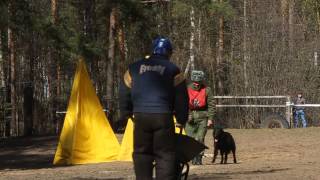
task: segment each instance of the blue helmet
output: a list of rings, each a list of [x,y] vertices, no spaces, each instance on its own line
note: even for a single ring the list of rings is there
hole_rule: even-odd
[[[169,55],[172,51],[172,45],[169,39],[164,37],[160,37],[156,38],[153,42],[153,54],[162,55]]]

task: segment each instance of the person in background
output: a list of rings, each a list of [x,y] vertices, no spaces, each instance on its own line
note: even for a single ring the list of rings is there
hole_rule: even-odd
[[[215,112],[215,108],[213,94],[210,87],[206,86],[203,81],[204,81],[204,71],[191,71],[191,83],[188,87],[189,103],[189,118],[185,128],[187,135],[193,137],[199,142],[204,143],[204,139],[207,131],[207,127],[212,126],[213,124],[213,120]],[[202,165],[202,156],[205,154],[202,152],[192,160],[192,164],[197,165]]]
[[[294,109],[294,121],[295,119],[294,126],[296,128],[298,128],[299,123],[299,119],[303,120],[302,121],[303,128],[306,128],[307,126],[307,120],[306,122],[304,107],[302,107],[296,106]],[[298,93],[294,103],[296,105],[301,105],[306,103],[306,101],[304,97],[303,99],[302,93]]]
[[[120,111],[121,115],[120,120],[125,120],[133,115],[134,129],[134,144],[133,157],[134,169],[137,180],[151,180],[153,172],[153,162],[155,162],[156,176],[156,180],[175,180],[177,176],[175,130],[173,116],[175,116],[177,121],[176,126],[183,127],[188,119],[188,96],[185,78],[177,66],[170,62],[170,58],[172,53],[172,46],[170,40],[164,37],[159,37],[153,41],[153,48],[152,55],[136,62],[130,65],[124,76],[122,85],[120,87]]]

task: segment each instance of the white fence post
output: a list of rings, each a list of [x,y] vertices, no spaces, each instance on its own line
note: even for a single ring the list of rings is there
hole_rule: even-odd
[[[291,119],[292,115],[292,111],[291,100],[290,96],[287,96],[286,105],[286,119],[288,123],[290,128],[291,128],[293,127],[292,118]]]
[[[317,66],[318,66],[318,53],[316,52],[314,52],[314,65]]]

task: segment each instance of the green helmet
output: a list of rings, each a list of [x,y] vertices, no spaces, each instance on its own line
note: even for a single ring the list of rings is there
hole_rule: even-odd
[[[191,81],[196,82],[200,82],[204,80],[204,72],[202,71],[197,70],[193,70],[191,73]]]

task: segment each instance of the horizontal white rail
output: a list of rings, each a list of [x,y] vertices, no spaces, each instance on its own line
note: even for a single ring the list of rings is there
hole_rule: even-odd
[[[278,107],[288,107],[285,105],[251,105],[247,104],[249,105],[216,105],[216,107],[259,107],[263,108],[270,107],[275,107],[273,108]]]
[[[56,114],[66,114],[66,111],[56,111]]]
[[[263,108],[269,108],[267,107],[274,108],[283,108],[288,107],[288,105],[259,105],[255,104],[239,105],[219,105],[221,104],[215,106],[220,108],[225,107],[237,107],[248,108],[252,107]],[[298,105],[290,104],[289,106],[298,107],[320,107],[320,104],[304,104]],[[66,111],[56,111],[56,114],[65,114],[68,112]],[[104,112],[108,112],[108,110],[104,109],[103,110]]]
[[[269,107],[289,107],[287,106],[289,105],[259,105],[251,104],[247,104],[245,105],[216,105],[216,107],[260,107],[264,108]],[[320,107],[320,104],[304,104],[298,105],[290,104],[289,106],[297,107]]]
[[[286,98],[289,96],[214,96],[214,98],[219,99],[279,99]]]
[[[298,105],[292,105],[295,107],[320,107],[320,104],[300,104]]]

